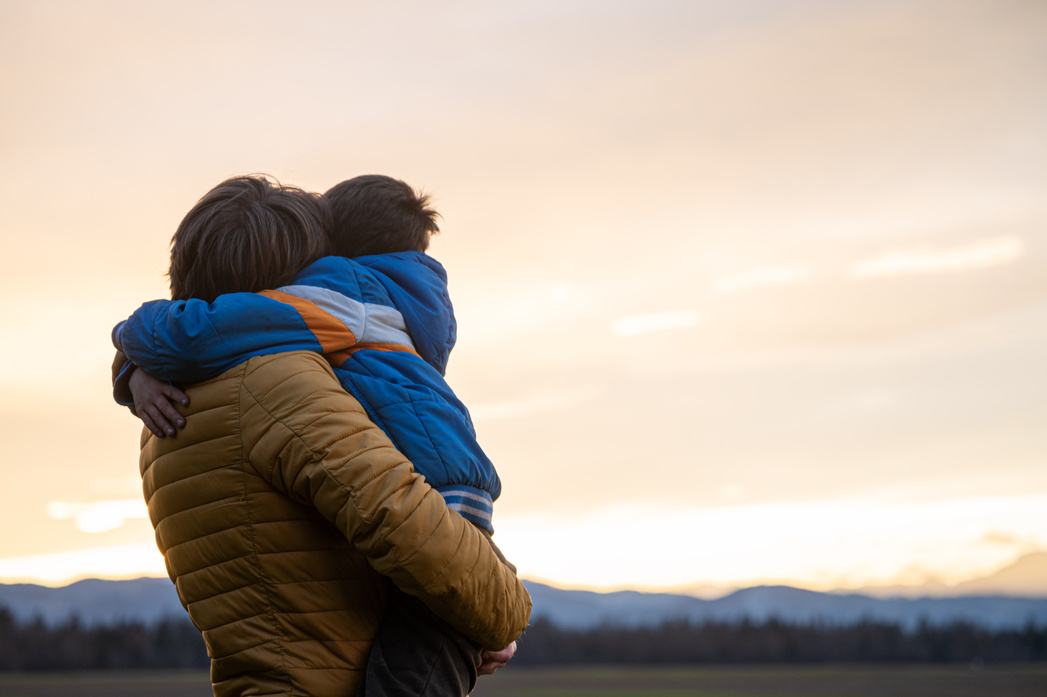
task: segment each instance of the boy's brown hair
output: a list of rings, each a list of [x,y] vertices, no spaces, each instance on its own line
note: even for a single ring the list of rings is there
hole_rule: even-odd
[[[382,175],[363,175],[339,183],[323,194],[331,208],[333,219],[329,237],[332,254],[350,258],[368,255],[408,251],[424,252],[428,248],[430,236],[440,231],[436,221],[440,216],[430,205],[430,196],[415,192],[406,182]]]
[[[231,178],[212,188],[185,216],[172,238],[169,276],[172,300],[199,298],[212,302],[219,294],[234,292],[252,292],[287,285],[300,270],[327,253],[326,230],[330,223],[330,209],[319,195],[283,185],[264,175],[249,175]]]

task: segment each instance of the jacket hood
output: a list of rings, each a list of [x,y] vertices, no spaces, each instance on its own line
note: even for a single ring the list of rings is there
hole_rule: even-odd
[[[398,253],[358,257],[353,260],[367,268],[384,287],[393,303],[403,317],[408,331],[419,355],[443,375],[446,369],[449,354],[456,341],[456,322],[447,287],[447,273],[438,261],[421,252],[402,252]]]

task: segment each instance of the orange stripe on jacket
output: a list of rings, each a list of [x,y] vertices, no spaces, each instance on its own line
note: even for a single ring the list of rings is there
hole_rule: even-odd
[[[262,290],[259,294],[292,306],[299,312],[309,329],[315,336],[325,354],[337,351],[344,351],[356,345],[358,339],[344,323],[312,302],[280,291],[272,290]]]
[[[414,349],[403,345],[375,343],[367,342],[368,343],[359,343],[352,347],[347,349],[326,353],[325,356],[330,363],[335,367],[339,366],[354,353],[361,350],[373,350],[389,352],[403,352],[412,354],[421,357]]]

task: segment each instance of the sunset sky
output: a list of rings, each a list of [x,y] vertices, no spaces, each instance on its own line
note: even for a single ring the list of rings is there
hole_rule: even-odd
[[[568,0],[408,2],[185,2],[1,0],[0,17],[0,433],[0,581],[63,584],[82,577],[120,578],[165,574],[145,513],[137,467],[140,423],[110,399],[111,327],[146,300],[167,296],[168,243],[179,221],[203,193],[228,176],[258,172],[319,192],[358,173],[392,174],[432,194],[444,221],[430,252],[448,269],[460,332],[447,379],[468,406],[504,484],[495,512],[496,539],[526,577],[566,587],[656,589],[784,583],[815,589],[939,580],[951,584],[992,572],[1047,543],[1047,3],[1031,0]]]

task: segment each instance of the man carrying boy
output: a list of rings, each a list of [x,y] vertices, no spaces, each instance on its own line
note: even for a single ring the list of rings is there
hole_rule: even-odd
[[[424,253],[437,226],[426,197],[417,196],[408,185],[388,177],[369,175],[345,181],[324,194],[335,216],[329,237],[335,257],[324,258],[304,269],[290,285],[262,293],[221,296],[213,302],[147,303],[114,332],[114,342],[147,371],[170,380],[202,380],[250,356],[303,348],[327,355],[341,382],[452,508],[489,535],[493,530],[491,514],[501,486],[493,466],[477,443],[468,412],[442,378],[455,337],[455,323],[442,266]],[[373,649],[360,695],[465,695],[475,683],[481,650],[409,597],[390,588],[389,613]]]
[[[248,339],[254,329],[237,334],[237,318],[223,314],[218,302],[210,315],[223,349],[238,352],[234,361],[214,359],[186,380],[213,378],[186,391],[191,400],[184,428],[175,439],[143,437],[142,471],[145,491],[158,542],[183,601],[208,643],[216,695],[349,695],[370,640],[367,633],[381,613],[382,595],[367,564],[430,606],[441,619],[491,649],[506,645],[524,629],[530,605],[526,592],[477,528],[448,513],[443,501],[364,416],[359,404],[343,392],[329,389],[330,370],[308,341],[298,340],[270,349],[252,347]],[[192,210],[176,234],[172,250],[172,290],[202,267],[200,278],[228,278],[237,243],[230,224],[214,211],[238,213],[240,229],[258,222],[257,211],[271,205],[257,179],[243,178],[221,184]],[[181,319],[157,315],[139,325],[146,306],[114,331],[114,342],[136,362],[163,377],[172,345],[142,351],[143,326],[165,333]],[[410,355],[410,338],[383,304],[364,316],[359,337],[380,339],[344,359],[366,353]],[[294,308],[315,342],[334,337],[318,303],[303,303],[286,292],[223,298],[254,298]],[[251,255],[257,263],[286,252],[287,210],[274,215],[276,235],[255,234]],[[190,311],[213,293],[187,287],[170,304]],[[285,330],[264,315],[240,315],[240,322],[258,322],[283,338]],[[385,402],[368,407],[389,420],[400,413]],[[373,399],[385,393],[369,384],[360,391]],[[195,335],[190,350],[205,348],[208,342]],[[385,364],[356,358],[373,371]],[[184,269],[175,263],[176,253],[192,263]],[[253,280],[251,263],[237,267]],[[301,348],[312,353],[278,354]]]

